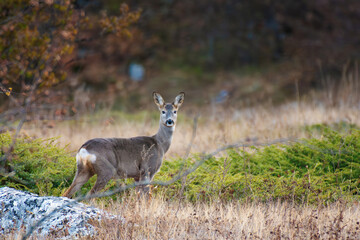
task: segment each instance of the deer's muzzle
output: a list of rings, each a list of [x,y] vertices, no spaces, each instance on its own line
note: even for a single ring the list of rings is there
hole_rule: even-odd
[[[172,119],[168,119],[168,121],[167,119],[165,123],[166,125],[166,126],[170,127],[174,125],[174,121]]]

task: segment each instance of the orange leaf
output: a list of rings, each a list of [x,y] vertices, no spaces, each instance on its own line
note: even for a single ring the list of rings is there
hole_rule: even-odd
[[[8,96],[10,96],[11,92],[12,92],[12,88],[10,87],[8,91],[7,90],[5,94]]]

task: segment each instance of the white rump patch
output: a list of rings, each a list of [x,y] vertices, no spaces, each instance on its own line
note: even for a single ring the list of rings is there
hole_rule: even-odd
[[[96,161],[96,155],[89,153],[85,148],[81,148],[77,154],[76,157],[77,163],[79,163],[80,161],[85,165],[89,160],[91,163],[95,163]]]

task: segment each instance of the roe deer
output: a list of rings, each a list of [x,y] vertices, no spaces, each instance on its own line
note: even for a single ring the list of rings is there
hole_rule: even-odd
[[[159,93],[154,92],[153,95],[154,100],[160,111],[160,120],[158,132],[152,136],[140,136],[132,138],[97,138],[89,140],[83,144],[76,155],[77,171],[72,184],[62,196],[70,197],[76,192],[94,175],[97,174],[97,179],[95,184],[88,194],[93,194],[104,188],[111,178],[132,178],[137,182],[150,182],[155,174],[159,169],[162,163],[163,157],[168,150],[170,146],[177,119],[177,112],[179,108],[183,103],[185,94],[182,92],[176,97],[173,103],[165,103],[163,99]],[[148,187],[143,187],[144,192],[148,192]]]

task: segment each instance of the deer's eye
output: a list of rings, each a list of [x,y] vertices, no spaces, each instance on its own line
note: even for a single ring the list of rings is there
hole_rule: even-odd
[[[176,112],[178,111],[174,111],[174,114],[178,113]]]
[[[165,114],[165,111],[162,111],[162,114]]]

